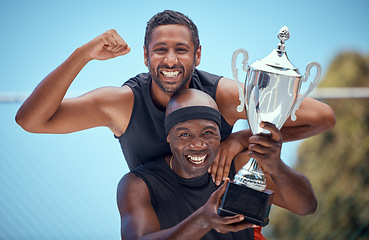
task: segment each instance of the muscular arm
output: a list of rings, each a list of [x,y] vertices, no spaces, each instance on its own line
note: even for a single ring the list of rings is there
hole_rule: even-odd
[[[284,142],[293,141],[303,139],[314,136],[329,130],[334,127],[335,123],[335,116],[333,110],[328,105],[321,102],[312,98],[306,97],[302,102],[299,108],[296,112],[297,120],[292,122],[291,118],[288,118],[285,123],[281,130]]]
[[[238,223],[244,219],[239,215],[231,217],[222,217],[217,214],[220,198],[224,194],[227,184],[222,185],[217,191],[212,194],[207,203],[184,220],[173,227],[168,229],[160,229],[159,221],[151,204],[150,194],[144,182],[133,174],[129,173],[123,177],[118,185],[117,198],[117,203],[121,218],[121,233],[122,239],[192,239],[196,240],[204,236],[207,232],[213,228],[220,232],[239,231],[254,225],[243,223]]]
[[[299,215],[306,215],[314,213],[317,207],[317,202],[310,182],[306,176],[298,172],[281,162],[281,165],[279,169],[276,174],[266,174],[267,184],[267,188],[273,190],[275,194],[273,201],[274,204],[291,211],[292,212]]]
[[[130,89],[107,88],[97,89],[78,98],[70,99],[63,99],[69,87],[75,78],[86,64],[92,59],[104,60],[119,56],[128,53],[130,49],[121,37],[113,30],[109,30],[73,52],[71,56],[45,78],[36,88],[21,106],[17,113],[16,118],[17,123],[29,132],[46,133],[67,133],[98,126],[105,126],[110,127],[115,134],[120,135],[124,127],[124,122],[119,125],[113,120],[118,111],[117,107],[120,100],[124,101],[127,104],[121,110],[130,116],[130,108],[133,104],[133,95]]]
[[[315,212],[317,203],[311,184],[307,177],[300,173],[289,167],[280,159],[281,147],[283,142],[280,131],[273,125],[268,123],[265,123],[264,129],[271,131],[271,136],[263,135],[255,135],[249,138],[249,150],[238,155],[235,160],[236,168],[238,170],[245,164],[246,164],[250,157],[256,159],[263,170],[267,181],[267,188],[272,190],[275,192],[273,200],[274,204],[291,211],[296,214],[305,215]]]

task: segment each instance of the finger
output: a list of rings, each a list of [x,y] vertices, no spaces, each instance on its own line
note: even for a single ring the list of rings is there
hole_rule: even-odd
[[[115,32],[116,33],[112,35],[112,36],[117,44],[116,45],[112,50],[114,52],[121,52],[127,49],[128,45],[119,34]]]
[[[277,141],[273,139],[270,137],[265,136],[261,135],[257,134],[259,135],[255,135],[249,138],[249,149],[252,144],[260,145],[266,147],[272,147],[277,144],[277,145],[281,145],[282,143],[281,141]]]
[[[244,220],[244,216],[240,214],[237,215],[233,216],[229,216],[225,217],[221,216],[215,217],[213,221],[215,222],[215,226],[217,226],[217,231],[219,230],[228,232],[233,230],[231,225],[237,224],[243,221]]]
[[[107,31],[102,34],[103,39],[105,47],[106,46],[112,48],[116,46],[117,42],[112,35],[117,34],[115,30],[113,29],[111,29]]]
[[[217,168],[218,168],[219,159],[219,155],[220,155],[218,151],[217,155],[213,161],[208,171],[209,173],[210,171],[213,181],[213,182],[217,181],[215,180]]]
[[[116,49],[119,44],[119,41],[113,36],[117,35],[117,34],[116,30],[112,29],[109,30],[104,33],[105,39],[105,43],[104,41],[106,48],[110,51],[114,51],[112,50]]]
[[[221,222],[218,223],[216,228],[215,229],[219,232],[225,233],[230,232],[236,232],[241,231],[248,228],[253,228],[258,227],[257,225],[243,221],[244,220],[244,216],[242,215],[234,215],[236,216],[228,217],[222,217],[222,218]]]
[[[233,158],[231,158],[227,157],[225,161],[223,172],[223,180],[225,180],[229,175],[230,168],[233,160]]]
[[[270,149],[272,146],[272,144],[254,144],[254,143],[249,145],[249,149],[247,150],[255,152],[262,154],[268,154],[270,150]]]
[[[238,232],[248,228],[254,228],[258,227],[257,225],[245,222],[238,222],[240,223],[231,224],[233,225],[228,225],[229,227],[229,232]]]
[[[124,55],[130,52],[131,50],[132,49],[128,46],[124,49],[120,50],[116,52],[114,52],[112,53],[116,56],[119,56]]]
[[[125,43],[117,43],[117,45],[116,46],[111,48],[112,49],[107,49],[110,51],[114,54],[115,57],[122,55],[124,55],[130,52],[131,48],[124,42]]]
[[[216,172],[216,182],[215,182],[217,186],[219,186],[224,177],[223,174],[224,167],[226,159],[225,161],[224,153],[223,155],[219,157],[219,161],[218,166]]]
[[[106,34],[105,35],[103,39],[104,43],[104,48],[108,50],[108,51],[112,51],[116,46],[117,44],[115,40],[112,36],[112,35],[108,33]]]
[[[127,44],[114,29],[112,29],[107,31],[102,35],[103,37],[104,48],[113,54],[114,56],[115,57],[126,54],[131,50],[129,46]]]
[[[278,147],[280,148],[281,144],[273,141],[269,139],[266,141],[262,140],[258,141],[255,141],[255,143],[251,143],[248,148],[248,150],[258,152],[264,154],[268,154],[270,150],[275,148]]]
[[[252,150],[248,151],[248,156],[249,154],[250,158],[253,158],[257,160],[258,162],[263,160],[269,157],[267,156],[269,155],[264,154],[254,151],[250,151]]]
[[[119,35],[115,30],[111,32],[111,36],[113,37],[117,44],[117,45],[122,46],[120,45],[125,45],[126,43],[120,35]]]
[[[132,50],[131,49],[128,45],[127,48],[126,48],[120,52],[122,56],[123,55],[128,53]]]
[[[280,131],[274,124],[267,122],[261,122],[260,125],[261,128],[268,130],[271,132],[271,139],[278,142],[282,141],[282,136]]]

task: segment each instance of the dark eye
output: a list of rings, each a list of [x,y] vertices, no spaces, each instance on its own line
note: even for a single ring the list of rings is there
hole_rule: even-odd
[[[183,48],[178,48],[176,51],[179,53],[186,53],[189,51],[187,49]]]
[[[161,53],[165,53],[166,52],[166,48],[158,48],[153,51],[160,54]]]
[[[179,137],[188,137],[191,135],[187,132],[183,132],[179,134]]]
[[[204,135],[213,135],[214,134],[213,131],[209,131],[211,130],[204,132]]]

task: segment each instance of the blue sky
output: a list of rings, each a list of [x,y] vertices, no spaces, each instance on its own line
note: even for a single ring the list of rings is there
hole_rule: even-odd
[[[369,54],[369,2],[364,0],[340,1],[238,1],[138,1],[20,1],[16,0],[0,2],[0,24],[1,28],[0,49],[0,94],[29,94],[43,78],[60,64],[78,47],[107,30],[114,27],[132,48],[128,55],[106,61],[92,61],[82,71],[70,88],[71,93],[82,93],[103,86],[119,86],[130,77],[147,70],[143,60],[143,39],[146,23],[153,14],[166,9],[178,10],[188,15],[198,25],[202,50],[202,58],[199,69],[232,78],[230,62],[232,54],[237,48],[245,48],[250,54],[249,64],[268,55],[278,45],[277,32],[283,26],[289,26],[291,37],[286,43],[286,51],[291,61],[302,73],[309,61],[317,61],[323,66],[323,77],[331,61],[341,51],[353,50],[365,54]],[[24,131],[14,123],[14,116],[21,103],[0,103],[0,172],[0,239],[86,239],[119,239],[119,216],[115,202],[116,184],[127,169],[118,143],[108,129],[100,128],[64,135],[31,134]],[[284,145],[284,158],[289,159],[295,156],[295,145]]]

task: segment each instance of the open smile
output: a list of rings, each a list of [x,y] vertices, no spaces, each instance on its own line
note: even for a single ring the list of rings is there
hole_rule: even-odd
[[[198,165],[203,164],[206,160],[208,155],[198,156],[186,155],[187,160],[194,164]]]
[[[170,78],[174,78],[179,76],[181,72],[177,70],[178,71],[170,71],[166,70],[162,70],[159,72],[165,76],[163,77]]]

